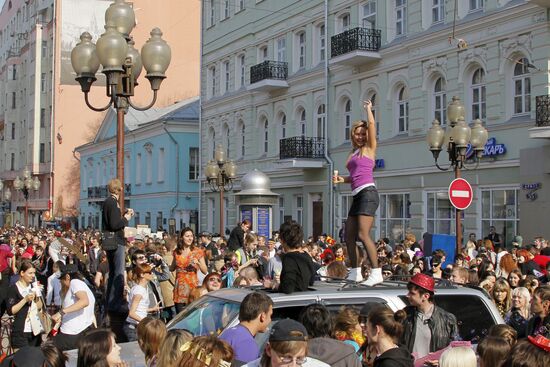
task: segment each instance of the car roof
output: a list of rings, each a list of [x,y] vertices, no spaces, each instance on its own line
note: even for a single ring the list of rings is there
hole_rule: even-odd
[[[386,281],[376,286],[371,287],[352,282],[334,282],[318,281],[306,291],[287,294],[272,291],[257,287],[230,288],[226,288],[213,292],[208,293],[208,296],[222,299],[238,303],[241,303],[246,296],[256,290],[261,290],[266,291],[273,300],[275,304],[282,302],[303,300],[315,298],[323,299],[326,298],[350,298],[354,296],[359,296],[364,297],[366,294],[376,296],[396,297],[405,296],[407,292],[407,281]],[[479,295],[484,291],[477,287],[461,286],[452,284],[449,282],[438,282],[435,287],[435,295],[462,294],[460,295],[474,294]]]

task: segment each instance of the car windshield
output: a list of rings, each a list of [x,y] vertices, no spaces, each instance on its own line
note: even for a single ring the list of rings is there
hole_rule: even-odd
[[[240,304],[238,303],[213,297],[204,296],[190,305],[173,319],[167,326],[168,330],[175,329],[184,329],[190,332],[195,336],[209,335],[213,334],[218,335],[238,316]]]

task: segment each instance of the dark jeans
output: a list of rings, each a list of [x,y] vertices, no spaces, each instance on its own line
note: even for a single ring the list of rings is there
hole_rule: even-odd
[[[107,251],[107,258],[109,266],[108,282],[107,286],[106,307],[107,312],[126,313],[128,312],[128,305],[125,297],[124,296],[124,285],[125,263],[125,246],[120,244],[119,244],[116,250]]]
[[[123,330],[124,328],[124,332],[128,340],[128,342],[136,341],[137,339],[137,325],[126,322],[124,325]]]
[[[78,347],[78,343],[81,337],[94,328],[93,324],[78,334],[73,335],[67,334],[63,334],[60,330],[58,333],[53,339],[53,343],[62,351],[65,351],[75,349]]]

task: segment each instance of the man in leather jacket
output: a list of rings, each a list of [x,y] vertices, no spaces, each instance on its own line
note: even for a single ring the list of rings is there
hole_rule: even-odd
[[[411,353],[417,353],[417,358],[421,358],[430,353],[445,348],[454,340],[458,339],[458,329],[456,317],[452,314],[435,305],[433,301],[434,293],[434,279],[428,275],[419,273],[412,277],[407,285],[408,291],[407,295],[410,305],[403,310],[406,312],[406,317],[403,323],[404,327],[404,331],[401,338],[401,343],[405,345]]]

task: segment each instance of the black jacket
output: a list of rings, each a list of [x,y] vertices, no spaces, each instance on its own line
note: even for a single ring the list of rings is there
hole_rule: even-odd
[[[128,225],[128,220],[121,214],[119,205],[117,201],[114,196],[110,195],[103,203],[102,208],[102,225],[103,231],[116,232],[118,243],[125,246],[124,232],[124,228]]]
[[[414,360],[410,352],[403,346],[398,346],[400,347],[388,350],[375,358],[374,362],[373,367],[414,367]]]
[[[240,248],[243,248],[244,244],[244,231],[241,227],[241,225],[237,225],[230,233],[229,239],[227,244],[229,249],[234,252],[235,251]]]
[[[290,252],[282,255],[282,269],[280,279],[279,291],[287,294],[298,291],[306,291],[310,285],[313,285],[315,273],[313,262],[311,258],[307,253],[297,252]]]
[[[445,348],[453,341],[458,339],[458,329],[456,317],[452,314],[435,305],[431,318],[428,320],[428,325],[432,336],[430,342],[429,351],[432,352]],[[409,352],[412,352],[415,341],[416,329],[416,323],[418,311],[416,307],[409,306],[405,308],[407,316],[403,323],[404,329],[400,342],[407,348]]]
[[[526,332],[527,336],[534,336],[542,332],[543,337],[550,338],[550,315],[546,316],[542,321],[539,315],[535,315],[529,319],[527,324],[527,328]]]

